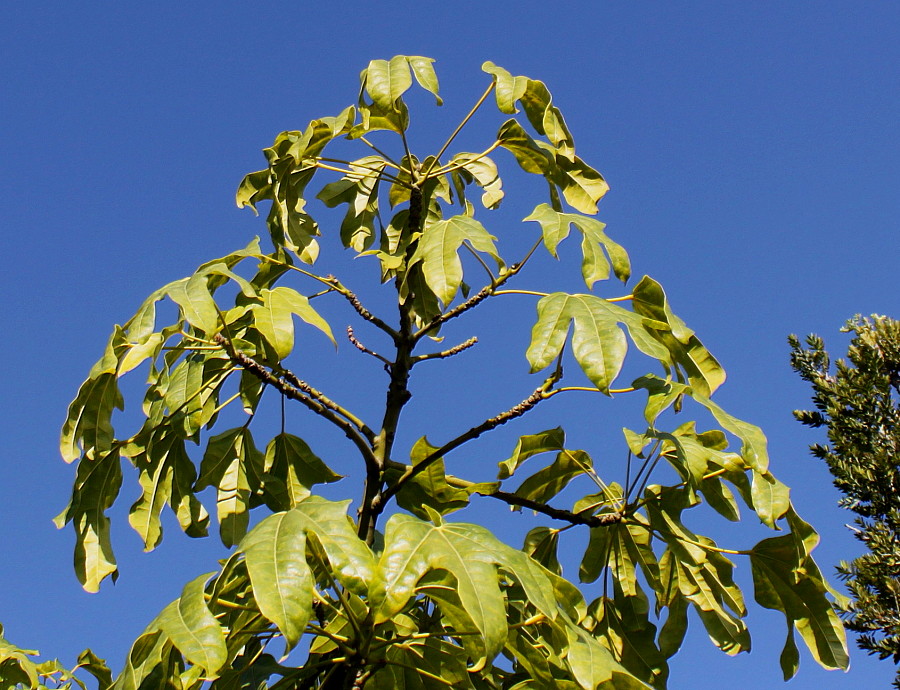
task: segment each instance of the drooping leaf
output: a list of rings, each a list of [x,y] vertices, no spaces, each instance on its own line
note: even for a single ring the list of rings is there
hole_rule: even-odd
[[[529,80],[525,77],[513,77],[509,72],[490,61],[485,61],[482,66],[483,71],[493,76],[495,84],[495,95],[498,108],[502,113],[515,114],[517,110],[515,104],[525,93]]]
[[[71,500],[67,507],[55,520],[58,529],[72,521],[76,532],[75,563],[76,576],[86,591],[97,592],[100,584],[107,576],[117,577],[117,567],[110,538],[110,521],[105,513],[113,504],[119,492],[122,481],[121,464],[118,450],[112,450],[94,460],[82,459],[79,463]]]
[[[438,106],[444,103],[439,95],[439,83],[433,65],[434,59],[420,56],[407,56],[407,61],[417,82],[421,87],[434,95]]]
[[[315,455],[305,441],[291,434],[283,433],[274,437],[267,446],[265,452],[264,470],[266,475],[266,490],[273,498],[275,510],[286,510],[294,507],[310,495],[310,490],[315,484],[336,482],[343,477],[332,471],[319,457]]]
[[[828,588],[816,564],[803,548],[798,549],[798,535],[789,534],[782,536],[765,539],[752,548],[750,555],[755,599],[762,607],[782,611],[789,629],[795,627],[818,663],[827,668],[846,668],[849,662],[843,625],[825,595]],[[789,633],[782,657],[782,667],[786,675],[796,670],[793,635]]]
[[[196,578],[187,584],[182,591],[181,597],[170,604],[159,614],[158,621],[159,629],[170,639],[187,660],[203,669],[205,679],[214,679],[227,660],[227,651],[225,641],[225,632],[214,618],[205,601],[205,583],[213,573],[207,573]]]
[[[239,548],[244,554],[256,602],[261,613],[278,627],[285,639],[286,653],[297,644],[312,614],[313,586],[313,577],[306,560],[306,536],[303,517],[298,511],[291,511],[275,514],[264,520],[241,540]]]
[[[659,326],[649,328],[650,332],[670,351],[673,361],[683,369],[694,391],[707,397],[725,381],[724,369],[702,344],[693,332],[672,312],[663,289],[657,282],[645,275],[634,289],[632,303],[635,312],[653,320]]]

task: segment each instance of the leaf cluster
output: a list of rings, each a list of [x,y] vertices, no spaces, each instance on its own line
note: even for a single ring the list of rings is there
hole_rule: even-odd
[[[78,463],[71,501],[57,520],[76,529],[76,573],[88,591],[118,574],[107,516],[129,471],[140,489],[128,519],[149,551],[162,541],[161,513],[168,508],[188,536],[203,537],[212,521],[231,555],[218,570],[191,581],[135,643],[115,687],[316,688],[665,688],[668,659],[680,649],[693,610],[715,645],[730,655],[751,650],[744,594],[733,578],[735,556],[750,559],[755,601],[783,614],[788,631],[781,663],[786,679],[798,670],[796,632],[823,667],[847,667],[843,627],[831,608],[827,584],[810,555],[819,538],[791,507],[789,489],[769,471],[765,437],[758,428],[727,413],[711,398],[725,379],[724,369],[673,310],[660,283],[645,275],[624,295],[609,286],[632,278],[629,256],[594,216],[609,185],[575,153],[573,137],[544,83],[484,63],[491,83],[437,153],[418,157],[408,147],[410,112],[402,97],[416,83],[441,101],[431,59],[412,55],[372,61],[362,73],[358,102],[336,116],[313,120],[304,131],[283,132],[265,152],[268,167],[245,176],[237,192],[238,206],[268,205],[269,250],[254,242],[153,293],[124,326],[118,326],[68,411],[60,443],[65,460]],[[459,355],[477,343],[475,337],[449,347],[441,344],[447,322],[457,323],[487,300],[521,299],[536,299],[536,315],[529,342],[520,344],[532,372],[544,377],[529,396],[435,444],[423,433],[410,449],[396,446],[415,368]],[[569,447],[562,427],[521,435],[508,458],[495,458],[498,472],[462,477],[454,467],[468,445],[561,394],[596,400],[628,394],[645,398],[643,419],[621,439],[603,439],[604,457],[621,457],[598,468],[588,450]],[[376,354],[349,329],[350,342],[389,376],[381,420],[367,420],[302,377],[316,372],[295,338],[297,326],[335,341],[335,330],[314,305],[327,298],[346,303],[361,326],[390,345]],[[519,168],[544,180],[548,193],[523,220],[531,249],[514,257],[491,230],[505,191],[493,151],[505,151]],[[574,228],[580,238],[583,294],[510,288],[542,246],[553,258]],[[330,236],[361,259],[372,261],[396,312],[371,311],[343,279],[318,270],[319,241]],[[483,526],[449,519],[481,497],[554,521],[531,529],[521,550],[505,544]],[[693,515],[741,521],[741,505],[768,529],[789,531],[745,549],[726,548],[690,527]],[[283,408],[295,402],[348,437],[348,453],[326,462],[286,426]],[[505,119],[480,152],[451,152],[456,136],[491,99]],[[124,400],[118,381],[139,367],[147,372],[140,428],[129,434],[115,430]],[[318,484],[359,480],[357,511],[314,495]],[[254,422],[266,391],[282,401],[281,432],[268,439]],[[312,198],[345,213],[334,233],[323,231],[306,206]],[[567,541],[587,544],[577,566],[581,588],[569,580],[559,551]],[[326,145],[339,137],[366,148],[365,155],[348,161],[325,156]],[[630,348],[651,371],[616,388]],[[685,405],[715,422],[701,431],[695,421],[672,422]],[[283,640],[284,657],[272,656],[273,640]],[[203,507],[205,491],[215,493],[215,509]]]

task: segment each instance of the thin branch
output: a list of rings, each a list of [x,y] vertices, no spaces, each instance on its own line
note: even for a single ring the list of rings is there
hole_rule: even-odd
[[[388,366],[392,365],[391,361],[368,348],[359,341],[355,336],[352,326],[348,325],[346,329],[348,338],[351,343],[362,352],[376,358]]]
[[[520,272],[543,240],[539,238],[522,260],[511,265],[507,271],[489,285],[485,286],[477,293],[462,303],[446,312],[434,318],[411,336],[417,341],[442,324],[462,314],[476,306],[489,297],[496,293],[497,289],[503,285],[511,278]]]
[[[430,175],[434,166],[440,158],[446,151],[456,137],[485,101],[495,87],[496,83],[493,79],[491,83],[473,107],[456,128],[434,158],[429,168],[423,176],[423,180]]]
[[[353,161],[346,161],[342,159],[334,159],[326,157],[318,157],[316,161],[323,161],[335,163],[344,163],[350,166],[347,176],[353,178],[379,178],[379,177],[404,184],[403,181],[398,178],[393,174],[384,172],[383,167],[375,167],[363,164]],[[374,173],[374,175],[365,175],[354,170],[353,167]],[[384,161],[385,165],[401,170],[397,165]]]
[[[265,383],[275,388],[285,396],[297,401],[341,429],[360,451],[366,463],[375,462],[375,457],[365,438],[373,433],[364,424],[351,421],[348,417],[355,417],[320,393],[300,380],[290,372],[285,372],[280,376],[275,375],[258,362],[245,354],[236,350],[230,341],[220,334],[216,334],[216,341],[220,343],[232,362],[239,365]],[[310,389],[315,395],[303,390],[301,386]]]
[[[462,343],[443,351],[425,354],[414,357],[412,361],[414,364],[423,361],[434,359],[441,359],[450,357],[474,346],[478,341],[478,337],[472,337]]]
[[[513,290],[499,290],[494,292],[495,295],[511,295],[515,294],[522,295],[527,295],[545,297],[549,296],[550,293],[535,291],[527,290],[515,289]]]
[[[360,136],[359,140],[363,143],[371,148],[385,160],[387,164],[401,172],[410,172],[397,163],[393,158],[373,144],[367,138]]]
[[[601,393],[600,389],[595,387],[577,386],[568,386],[554,389],[548,392],[548,397],[551,397],[559,393],[568,392],[579,391],[597,393]],[[614,394],[621,394],[634,392],[638,389],[631,387],[618,389],[609,389],[607,393]]]
[[[470,246],[468,242],[463,242],[462,246],[470,252],[481,265],[484,269],[488,275],[492,284],[496,283],[496,278],[490,268],[487,264],[475,250]]]
[[[501,146],[501,141],[495,141],[488,149],[470,158],[466,158],[464,162],[450,163],[441,167],[433,172],[435,176],[445,175],[460,169],[464,169],[467,165],[482,159]]]
[[[559,379],[562,371],[556,370],[531,395],[513,407],[506,411],[488,419],[453,439],[431,453],[414,466],[408,468],[396,483],[384,490],[375,500],[374,510],[379,513],[389,500],[409,482],[424,471],[432,464],[449,452],[491,430],[525,414],[546,398],[546,394]]]
[[[342,284],[334,275],[328,274],[323,280],[346,299],[358,314],[364,319],[372,323],[380,329],[390,335],[395,341],[399,336],[398,332],[391,327],[385,322],[373,314],[364,307],[355,293]]]
[[[623,512],[615,512],[598,515],[592,515],[554,508],[546,504],[502,491],[490,492],[482,495],[500,500],[512,506],[517,506],[533,510],[558,520],[566,521],[572,524],[579,524],[591,527],[601,527],[622,522],[624,518]]]
[[[374,433],[363,421],[316,389],[306,382],[298,378],[294,373],[289,370],[281,368],[278,373],[296,388],[304,393],[328,409],[340,415],[350,422],[371,442],[374,438]]]

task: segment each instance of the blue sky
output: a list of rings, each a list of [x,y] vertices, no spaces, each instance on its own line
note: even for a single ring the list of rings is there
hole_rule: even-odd
[[[296,129],[355,101],[359,72],[370,59],[410,53],[435,57],[446,104],[439,112],[424,99],[419,139],[426,146],[464,113],[485,87],[484,59],[545,82],[566,117],[580,154],[603,173],[612,187],[599,212],[611,236],[628,248],[638,275],[648,273],[663,284],[678,312],[724,364],[730,379],[716,397],[730,412],[761,425],[769,437],[774,472],[792,487],[797,508],[823,535],[817,558],[824,570],[858,553],[826,471],[806,453],[818,437],[792,420],[791,409],[807,406],[807,389],[788,369],[787,333],[819,332],[836,353],[846,346],[837,329],[854,313],[900,315],[897,275],[900,160],[899,5],[892,3],[809,2],[559,3],[526,2],[345,2],[336,7],[298,3],[37,3],[6,7],[0,27],[0,176],[7,200],[2,217],[5,347],[3,432],[0,436],[0,551],[8,564],[0,578],[0,618],[10,639],[70,662],[86,644],[118,668],[130,642],[191,576],[214,569],[222,551],[211,539],[199,542],[181,538],[170,521],[164,545],[147,556],[124,520],[135,487],[126,483],[113,519],[122,578],[96,595],[83,594],[70,568],[72,537],[49,523],[66,502],[72,471],[58,457],[57,437],[67,406],[114,324],[125,321],[150,291],[265,233],[264,223],[232,202],[242,175],[265,165],[260,151],[283,129]],[[520,382],[514,391],[531,391],[521,339],[499,361],[487,347],[506,345],[520,315],[527,338],[531,303],[488,317],[485,348],[454,364],[452,390],[432,370],[415,383],[422,412],[409,414],[410,440],[424,432],[442,438],[516,402],[502,386],[477,389],[487,371]],[[734,660],[714,650],[696,621],[672,670],[671,687],[779,687],[783,620],[754,606],[749,619],[755,651]],[[573,436],[601,457],[607,441],[585,433],[600,423],[584,401],[551,409],[483,449],[493,460],[511,447],[515,435],[565,421]],[[894,669],[854,651],[850,674],[825,673],[806,654],[792,688],[887,687]],[[338,370],[338,357],[313,343],[312,373],[347,397],[359,394],[358,381],[373,373],[360,363]],[[369,268],[332,253],[335,264],[360,275]],[[322,448],[338,452],[338,439],[324,435]],[[749,546],[739,531],[732,543]]]

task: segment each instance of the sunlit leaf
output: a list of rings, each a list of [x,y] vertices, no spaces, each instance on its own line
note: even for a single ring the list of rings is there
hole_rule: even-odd
[[[190,662],[202,668],[207,679],[215,678],[227,659],[227,651],[225,643],[225,632],[213,616],[206,604],[204,587],[212,572],[195,578],[184,587],[181,597],[170,604],[161,612],[158,618],[159,627],[185,657]]]

